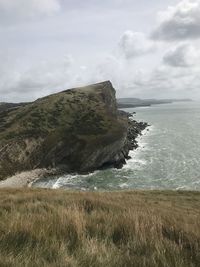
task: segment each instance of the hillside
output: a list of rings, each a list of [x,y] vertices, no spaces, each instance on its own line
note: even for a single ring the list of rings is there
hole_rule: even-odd
[[[144,124],[139,124],[130,121],[125,113],[118,113],[115,95],[115,91],[110,81],[84,87],[68,90],[39,99],[32,103],[28,103],[20,107],[6,109],[0,113],[0,180],[19,172],[39,168],[48,168],[56,167],[61,168],[67,172],[85,172],[111,165],[118,167],[122,166],[128,156],[129,150],[135,146],[135,137],[147,126]]]
[[[18,267],[22,266],[33,267],[89,267],[166,267],[199,267],[200,259],[200,192],[171,192],[167,191],[159,192],[143,192],[89,193],[76,193],[59,190],[5,190],[0,190],[0,267]]]

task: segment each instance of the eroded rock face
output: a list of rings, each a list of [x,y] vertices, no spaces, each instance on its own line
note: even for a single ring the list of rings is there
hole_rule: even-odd
[[[125,162],[125,158],[128,158],[128,153],[135,145],[134,140],[136,132],[133,128],[137,129],[137,123],[129,120],[126,114],[117,110],[115,91],[111,83],[108,81],[99,84],[68,90],[39,99],[32,103],[27,104],[14,109],[7,109],[0,113],[0,180],[19,172],[39,168],[57,167],[63,169],[67,172],[86,172],[107,166],[121,167]]]

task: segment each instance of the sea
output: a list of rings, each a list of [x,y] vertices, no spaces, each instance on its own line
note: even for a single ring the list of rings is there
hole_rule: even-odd
[[[138,138],[139,148],[130,152],[131,159],[127,161],[126,165],[121,169],[111,169],[96,171],[87,175],[69,174],[49,178],[41,179],[34,183],[32,187],[51,188],[56,189],[60,188],[68,190],[95,191],[137,190],[200,190],[200,102],[178,102],[170,104],[155,105],[150,107],[143,107],[131,109],[125,109],[125,111],[137,113],[132,117],[139,121],[149,122],[150,126]]]

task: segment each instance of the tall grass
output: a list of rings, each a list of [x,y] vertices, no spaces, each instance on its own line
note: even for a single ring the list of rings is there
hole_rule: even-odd
[[[143,192],[87,193],[31,189],[32,190],[0,190],[0,267],[16,266],[39,267],[47,266],[54,267],[128,267],[151,267],[187,267],[200,266],[200,193],[190,192]]]

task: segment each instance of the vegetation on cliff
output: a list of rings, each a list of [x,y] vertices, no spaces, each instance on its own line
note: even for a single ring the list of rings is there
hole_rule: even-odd
[[[152,191],[146,192],[86,193],[45,190],[17,190],[5,189],[0,191],[0,266],[5,267],[10,266],[45,267],[79,267],[102,267],[106,266],[113,267],[187,267],[198,267],[200,263],[200,192],[156,192]]]
[[[32,103],[28,103],[19,107],[4,109],[0,114],[0,180],[19,172],[37,168],[61,166],[68,172],[76,171],[81,172],[91,171],[103,166],[105,164],[113,164],[122,162],[128,153],[127,139],[128,129],[128,117],[119,115],[116,104],[115,91],[110,82],[105,82],[97,84],[65,91],[39,99]]]

